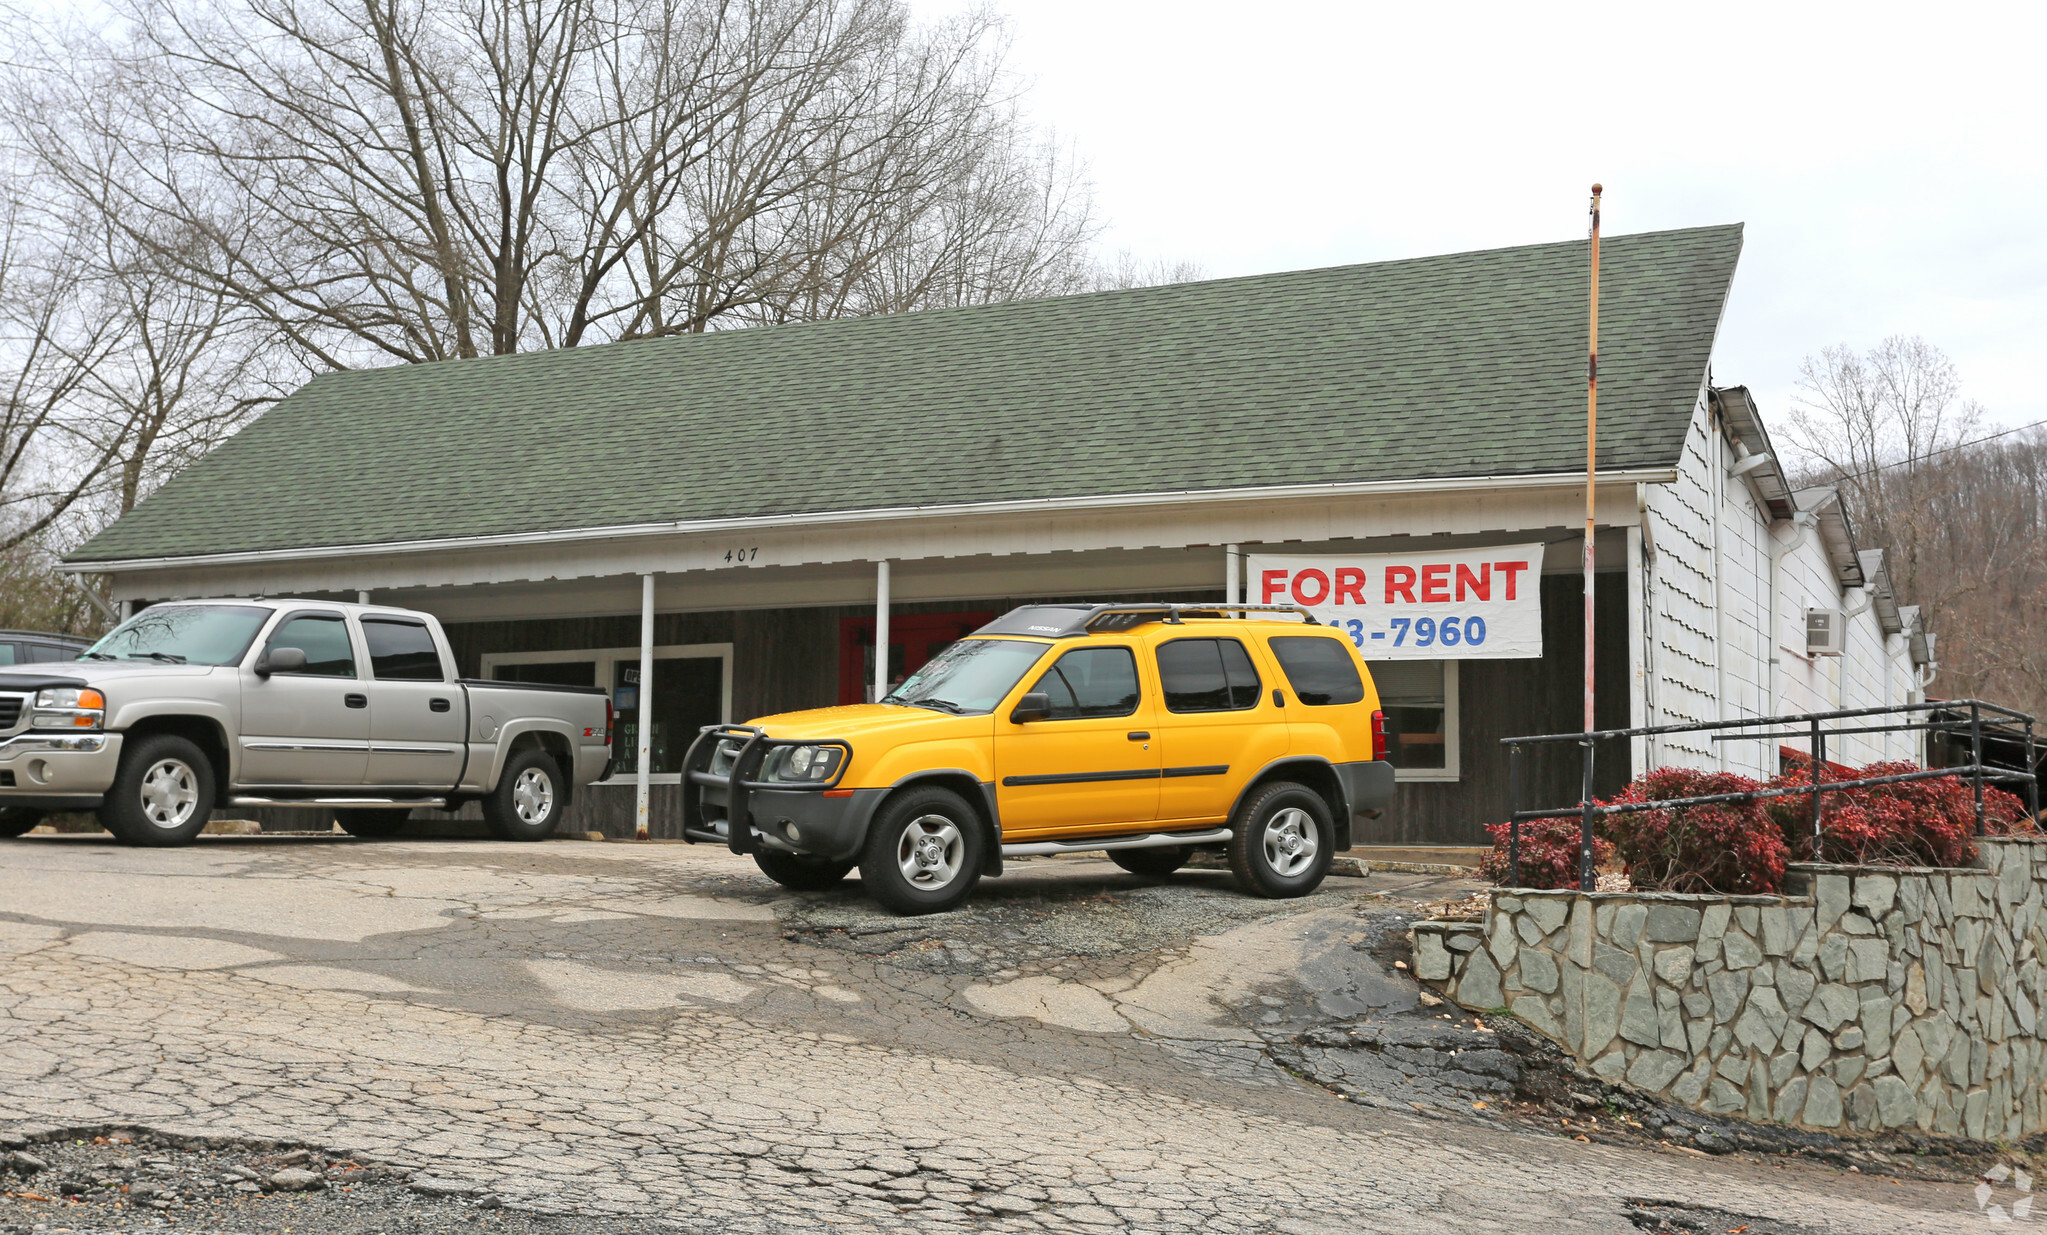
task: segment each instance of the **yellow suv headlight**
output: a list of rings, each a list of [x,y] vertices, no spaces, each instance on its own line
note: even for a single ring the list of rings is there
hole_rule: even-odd
[[[103,727],[105,704],[103,693],[91,688],[55,688],[41,690],[36,698],[30,727],[40,730],[97,730]]]
[[[762,770],[762,780],[778,783],[799,784],[816,784],[829,783],[838,775],[849,752],[846,747],[832,744],[819,743],[774,748],[767,757]]]

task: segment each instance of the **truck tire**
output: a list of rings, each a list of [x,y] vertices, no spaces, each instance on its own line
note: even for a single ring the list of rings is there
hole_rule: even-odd
[[[859,866],[867,893],[885,907],[902,914],[917,915],[949,910],[962,902],[978,882],[986,857],[986,837],[977,815],[962,796],[942,787],[911,788],[885,802],[872,821]]]
[[[779,885],[797,891],[823,891],[840,883],[856,864],[851,861],[833,861],[761,848],[753,856],[760,870]]]
[[[1320,794],[1299,783],[1279,781],[1257,790],[1239,811],[1226,852],[1239,888],[1253,895],[1269,898],[1290,898],[1311,894],[1322,882],[1331,865],[1333,833],[1327,804]]]
[[[0,808],[0,839],[19,837],[27,833],[40,823],[43,817],[42,812],[21,808]]]
[[[335,822],[347,833],[358,838],[381,838],[396,834],[410,818],[409,810],[360,808],[362,809],[337,809],[334,813]]]
[[[493,791],[480,801],[485,824],[496,838],[509,841],[540,841],[553,834],[565,805],[565,785],[559,767],[551,757],[539,748],[529,747],[511,754]]]
[[[181,736],[160,733],[141,737],[125,746],[114,781],[97,813],[101,825],[125,844],[166,848],[190,843],[206,826],[214,801],[214,774],[211,762],[196,744]]]
[[[1187,863],[1192,849],[1186,845],[1169,847],[1113,850],[1108,851],[1109,859],[1128,873],[1145,877],[1164,878],[1169,876]]]

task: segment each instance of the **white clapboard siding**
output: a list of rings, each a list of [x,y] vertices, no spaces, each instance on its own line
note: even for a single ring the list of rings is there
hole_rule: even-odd
[[[1805,656],[1805,610],[1811,606],[1852,611],[1866,599],[1862,589],[1843,590],[1817,529],[1775,523],[1747,484],[1734,477],[1716,485],[1715,469],[1724,468],[1728,455],[1715,447],[1710,412],[1700,400],[1674,483],[1646,486],[1644,523],[1652,549],[1645,562],[1651,667],[1645,713],[1650,724],[1677,724],[1755,716],[1895,705],[1915,701],[1915,678],[1904,637],[1884,634],[1873,606],[1849,618],[1842,657]],[[1643,757],[1652,763],[1728,770],[1764,779],[1778,771],[1780,745],[1804,751],[1805,740],[1712,743],[1705,735],[1674,735],[1658,739]],[[1829,745],[1828,758],[1850,764],[1916,757],[1921,743],[1908,734],[1843,736]],[[1773,544],[1779,556],[1775,630],[1770,622],[1770,561]],[[1717,573],[1714,519],[1716,492],[1719,517]]]

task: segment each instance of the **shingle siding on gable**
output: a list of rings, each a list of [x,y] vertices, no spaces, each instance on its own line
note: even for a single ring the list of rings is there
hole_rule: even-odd
[[[817,323],[321,376],[71,556],[78,563],[473,536],[685,520],[1262,486],[1560,472],[1583,467],[1586,245],[1574,242],[895,316]],[[1741,244],[1739,226],[1618,236],[1606,242],[1602,285],[1601,466],[1673,467],[1684,444]]]

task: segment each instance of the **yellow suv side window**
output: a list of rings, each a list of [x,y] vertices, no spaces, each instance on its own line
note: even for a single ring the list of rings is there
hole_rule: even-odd
[[[1051,720],[1124,716],[1135,712],[1139,701],[1139,689],[1135,658],[1127,647],[1077,648],[1062,655],[1038,680],[1031,690],[1048,695]]]
[[[1273,636],[1268,643],[1300,702],[1310,706],[1357,704],[1364,699],[1363,683],[1350,647],[1334,638],[1315,636]]]
[[[1258,706],[1261,684],[1256,670],[1243,644],[1234,638],[1192,638],[1167,641],[1156,649],[1164,701],[1169,712],[1188,713],[1245,710]]]

